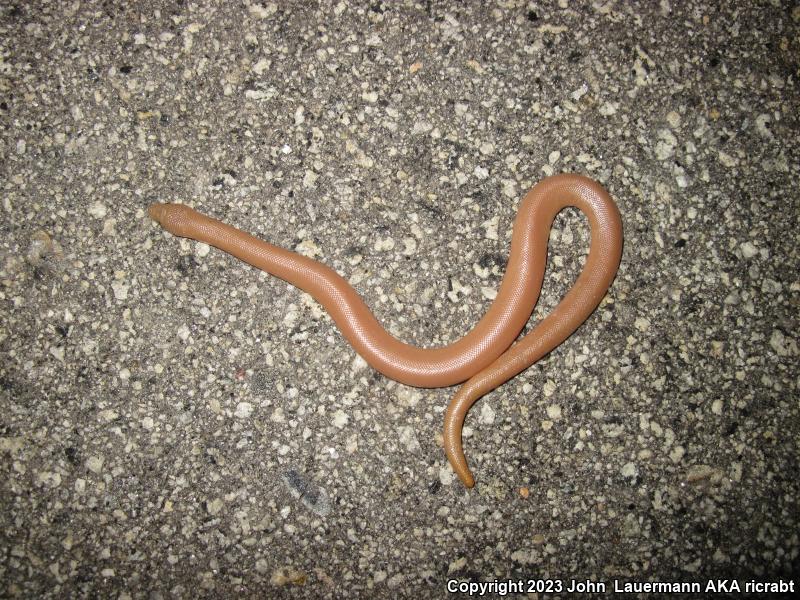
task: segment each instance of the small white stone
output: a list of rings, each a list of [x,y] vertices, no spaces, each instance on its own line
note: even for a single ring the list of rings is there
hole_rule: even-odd
[[[763,137],[769,139],[773,139],[774,137],[767,125],[770,120],[770,115],[766,114],[760,114],[755,120],[756,127],[756,131]]]
[[[480,278],[485,279],[489,276],[490,272],[490,267],[484,267],[477,263],[473,263],[472,268],[473,272]]]
[[[557,150],[550,152],[548,156],[548,161],[550,165],[554,165],[557,163],[561,156],[561,152]]]
[[[682,459],[685,453],[685,449],[680,445],[676,445],[672,450],[669,455],[670,459],[675,463],[679,463]]]
[[[303,182],[304,188],[310,188],[314,187],[318,178],[317,174],[311,170],[306,170],[304,174]]]
[[[260,3],[249,4],[248,10],[253,17],[260,19],[265,19],[277,12],[277,6],[274,2],[270,2],[263,5]]]
[[[334,413],[333,421],[333,425],[341,429],[347,425],[349,420],[349,416],[343,411],[340,409]]]
[[[305,239],[295,246],[295,251],[302,255],[310,258],[314,258],[322,254],[322,252],[320,248],[313,240],[309,239]]]
[[[658,133],[659,144],[656,147],[656,154],[659,159],[663,160],[672,155],[678,142],[674,134],[669,129],[661,129]]]
[[[264,58],[262,58],[253,65],[252,69],[256,74],[261,75],[271,67],[271,61]]]
[[[368,366],[368,364],[360,355],[356,355],[351,363],[351,369],[353,372],[357,372],[365,370]]]
[[[548,405],[546,409],[547,416],[552,420],[559,420],[562,415],[562,409],[560,405]]]
[[[580,100],[588,91],[588,85],[585,83],[570,93],[570,98],[576,102]]]
[[[409,452],[415,453],[421,451],[421,446],[416,435],[415,429],[410,426],[400,426],[398,429],[399,438],[401,442]]]
[[[272,89],[266,90],[259,90],[249,89],[245,91],[245,98],[252,100],[260,100],[269,99],[274,96],[274,92]],[[287,154],[292,151],[289,147],[289,151],[283,153]],[[288,148],[288,146],[284,146],[284,148]]]
[[[234,414],[235,417],[242,419],[246,419],[250,417],[253,411],[253,405],[248,402],[241,402],[237,404]]]
[[[472,288],[469,286],[462,285],[457,279],[453,278],[450,280],[451,290],[447,292],[448,298],[454,303],[459,301],[460,296],[467,296],[472,292]]]
[[[622,467],[621,472],[623,477],[631,479],[635,478],[638,474],[638,469],[633,462],[628,462]]]
[[[421,121],[416,121],[413,126],[412,131],[413,134],[422,134],[430,132],[433,128],[433,125],[429,122],[423,120]]]
[[[451,485],[453,481],[454,477],[454,473],[449,465],[440,467],[439,472],[439,480],[442,485]]]
[[[680,114],[675,111],[672,111],[667,114],[666,119],[668,123],[673,129],[677,129],[681,123],[681,118]]]
[[[448,574],[456,572],[462,569],[467,563],[466,557],[460,557],[448,565]]]
[[[502,179],[502,191],[503,195],[510,199],[516,199],[518,196],[517,185],[515,181],[510,179]]]
[[[481,227],[485,229],[485,238],[491,240],[498,240],[499,215],[495,215],[495,216],[485,222],[481,223]]]
[[[776,329],[772,331],[772,332],[769,342],[770,347],[780,356],[789,356],[798,354],[798,346],[795,340],[791,338],[787,338],[780,330]]]
[[[740,248],[742,252],[743,257],[747,259],[753,258],[754,256],[758,255],[758,250],[755,245],[748,241],[740,244]]]
[[[718,154],[719,159],[722,165],[729,168],[736,166],[738,164],[738,160],[734,157],[720,150]]]
[[[88,210],[89,214],[95,218],[100,219],[104,218],[107,213],[107,208],[101,201],[97,201],[90,205]]]
[[[111,237],[116,236],[116,232],[115,228],[117,220],[113,218],[105,220],[103,224],[103,234]]]
[[[224,501],[220,498],[216,498],[210,502],[207,502],[206,507],[209,514],[213,516],[218,514],[223,509],[224,505]]]
[[[49,350],[50,354],[54,357],[61,362],[64,362],[65,356],[65,350],[63,346],[52,346]]]
[[[182,341],[186,342],[190,336],[190,330],[186,324],[182,324],[176,332],[178,336]]]
[[[114,420],[119,416],[117,411],[110,409],[99,411],[98,416],[101,420],[106,422],[110,422]]]
[[[474,170],[474,175],[479,179],[485,179],[488,177],[489,173],[487,169],[483,167],[479,166],[476,166]]]
[[[90,456],[86,462],[87,468],[94,473],[99,474],[102,470],[104,462],[104,458],[97,456]]]
[[[210,246],[208,244],[201,242],[196,242],[194,252],[197,257],[201,258],[205,257],[209,254],[210,250]]]
[[[478,421],[482,424],[490,425],[495,422],[496,415],[494,410],[489,402],[483,402],[481,408]]]
[[[126,285],[121,282],[115,282],[111,284],[114,295],[117,300],[126,300],[128,296],[128,291],[130,286]]]
[[[399,385],[396,390],[395,394],[400,404],[406,407],[415,407],[423,397],[422,393],[417,389],[402,385]]]
[[[395,245],[394,239],[390,238],[386,238],[384,239],[380,239],[375,241],[374,246],[375,251],[388,251],[393,249]]]
[[[57,487],[61,484],[62,480],[61,476],[58,472],[42,471],[37,474],[37,479],[40,484],[50,487]]]
[[[599,107],[599,111],[601,115],[605,116],[609,116],[613,115],[617,112],[617,108],[616,103],[609,102],[607,101]]]

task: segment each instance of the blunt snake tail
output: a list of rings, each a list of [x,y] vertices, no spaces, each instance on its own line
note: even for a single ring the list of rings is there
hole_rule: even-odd
[[[180,204],[156,204],[149,207],[149,215],[171,234],[204,242],[232,255],[311,294],[328,312],[349,344],[374,368],[388,377],[408,385],[420,387],[443,387],[463,383],[446,408],[444,423],[444,446],[450,465],[468,489],[475,484],[462,448],[462,429],[466,414],[478,399],[527,368],[567,339],[598,306],[615,277],[621,258],[623,234],[620,214],[615,203],[597,182],[580,175],[561,174],[546,178],[533,187],[521,202],[514,223],[508,264],[496,297],[485,314],[471,331],[458,340],[444,347],[422,348],[407,344],[391,336],[378,321],[356,291],[336,272],[319,262],[271,244]],[[588,217],[591,234],[589,253],[582,271],[574,284],[554,310],[521,339],[515,341],[529,319],[538,299],[545,271],[549,233],[555,216],[565,207],[576,207]]]

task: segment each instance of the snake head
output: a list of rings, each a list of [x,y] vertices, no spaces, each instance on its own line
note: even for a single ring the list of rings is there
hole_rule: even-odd
[[[148,209],[149,216],[156,221],[167,231],[179,237],[186,237],[190,236],[190,228],[189,223],[192,218],[197,215],[196,211],[185,205],[181,204],[153,204]]]

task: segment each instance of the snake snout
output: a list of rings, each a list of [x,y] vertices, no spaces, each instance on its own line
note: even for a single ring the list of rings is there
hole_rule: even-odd
[[[148,209],[148,213],[151,218],[157,222],[167,231],[177,236],[186,237],[190,235],[190,226],[191,220],[197,212],[185,205],[179,204],[164,204],[153,204]]]
[[[163,204],[152,204],[148,209],[148,213],[151,218],[160,224],[162,223],[162,220],[165,216],[166,209],[167,205]]]

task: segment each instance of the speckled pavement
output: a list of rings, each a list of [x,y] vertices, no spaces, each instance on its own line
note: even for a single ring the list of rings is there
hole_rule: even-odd
[[[471,582],[551,581],[507,597],[568,597],[574,579],[605,598],[615,585],[680,582],[706,583],[712,579],[788,583],[798,570],[798,305],[800,6],[789,2],[388,2],[244,2],[4,2],[0,11],[1,230],[0,245],[0,596],[15,598],[443,598]],[[535,182],[557,171],[584,173],[605,185],[619,204],[625,227],[625,252],[616,281],[597,313],[551,355],[478,403],[468,416],[464,447],[478,483],[467,492],[452,474],[441,447],[442,414],[453,389],[425,390],[398,385],[365,366],[310,297],[211,248],[166,234],[145,214],[152,202],[178,201],[330,265],[352,282],[393,334],[424,346],[456,340],[481,317],[502,277],[517,201]],[[588,228],[580,213],[565,211],[554,222],[543,294],[532,323],[553,308],[578,275],[588,247]]]

